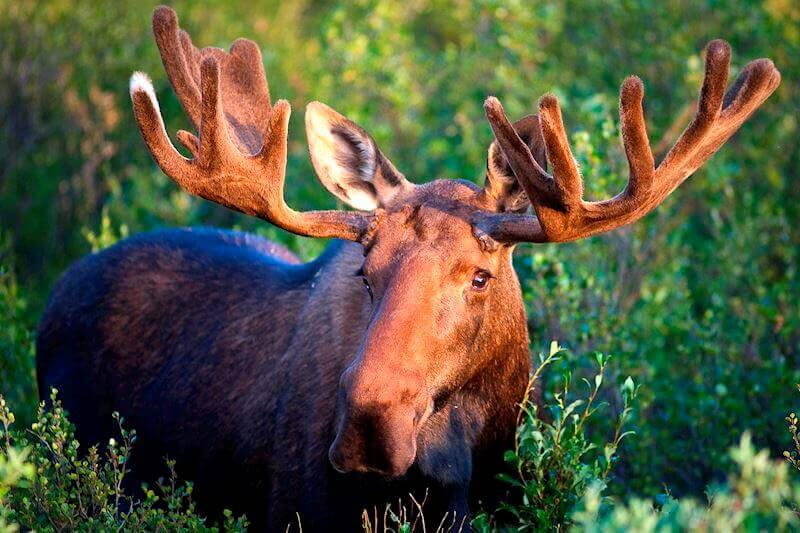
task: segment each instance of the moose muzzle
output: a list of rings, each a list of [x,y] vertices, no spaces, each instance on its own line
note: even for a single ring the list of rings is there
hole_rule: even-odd
[[[361,365],[347,369],[340,380],[337,435],[327,454],[332,465],[338,472],[371,472],[393,477],[404,475],[415,461],[417,436],[419,429],[433,410],[433,401],[426,391],[424,377],[401,371],[395,373],[386,368],[378,375]]]

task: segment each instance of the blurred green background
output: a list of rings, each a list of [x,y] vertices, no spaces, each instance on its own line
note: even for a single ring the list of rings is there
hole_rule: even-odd
[[[648,126],[656,155],[663,155],[689,120],[702,76],[702,51],[707,41],[721,36],[733,45],[732,75],[752,58],[771,57],[783,74],[783,84],[718,154],[656,211],[634,227],[571,245],[519,246],[516,259],[528,309],[533,351],[543,350],[552,338],[571,349],[567,363],[579,373],[595,350],[614,355],[612,380],[629,374],[641,385],[640,404],[615,477],[614,491],[644,495],[702,493],[707,484],[720,480],[729,466],[727,450],[749,428],[756,443],[778,454],[788,446],[782,419],[792,407],[794,384],[800,381],[800,286],[797,267],[800,248],[800,152],[797,148],[800,59],[800,5],[795,1],[554,2],[427,0],[398,2],[362,0],[327,3],[311,1],[176,2],[172,4],[197,44],[227,47],[236,37],[247,36],[261,44],[273,98],[288,98],[293,106],[286,196],[295,208],[329,208],[336,204],[317,181],[309,161],[302,116],[307,101],[322,100],[365,127],[400,170],[417,183],[441,177],[482,180],[491,133],[481,111],[486,95],[499,95],[512,118],[535,111],[537,98],[548,91],[559,95],[590,198],[611,197],[625,184],[627,167],[618,136],[617,88],[626,75],[636,73],[645,81]],[[0,391],[28,422],[37,402],[33,369],[35,323],[56,278],[71,262],[126,235],[162,226],[211,225],[254,231],[286,243],[306,259],[315,256],[325,243],[295,237],[185,194],[156,168],[141,140],[129,106],[128,79],[133,70],[144,70],[153,77],[169,132],[190,127],[166,79],[149,26],[153,5],[130,1],[0,0]],[[620,408],[620,398],[608,394],[612,410]]]

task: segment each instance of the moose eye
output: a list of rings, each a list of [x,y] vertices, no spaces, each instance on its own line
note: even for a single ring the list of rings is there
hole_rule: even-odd
[[[485,271],[481,270],[476,272],[473,276],[471,283],[471,288],[477,291],[481,291],[485,290],[488,285],[491,275]]]
[[[371,298],[373,297],[373,294],[372,289],[368,280],[363,271],[363,269],[358,269],[360,270],[356,273],[361,279]]]
[[[372,290],[370,285],[369,282],[366,277],[362,276],[362,281],[368,292],[369,292],[370,296],[372,296]]]

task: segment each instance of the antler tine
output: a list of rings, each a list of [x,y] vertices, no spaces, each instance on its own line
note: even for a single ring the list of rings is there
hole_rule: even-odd
[[[162,170],[188,192],[238,211],[264,219],[292,233],[315,237],[334,237],[359,241],[375,227],[376,214],[338,211],[297,212],[285,203],[284,196],[288,127],[291,109],[287,101],[281,100],[269,107],[269,97],[260,54],[254,43],[241,39],[235,42],[229,55],[218,49],[204,49],[191,57],[200,61],[198,68],[198,95],[194,95],[194,66],[184,61],[176,50],[168,50],[164,61],[174,67],[173,75],[186,82],[183,92],[187,111],[199,130],[199,138],[181,129],[177,136],[193,154],[194,159],[186,159],[175,149],[165,129],[153,87],[146,75],[136,72],[131,79],[131,95],[135,116],[148,148]],[[177,18],[170,8],[156,9],[154,24],[173,37],[163,41],[160,46],[168,42],[184,51],[196,50],[187,36],[182,40],[178,38]],[[266,100],[267,108],[255,108]],[[233,108],[226,107],[226,97]]]
[[[485,100],[484,107],[487,118],[495,136],[504,154],[515,175],[530,199],[539,199],[542,203],[551,204],[555,207],[564,207],[565,200],[556,180],[542,168],[533,156],[529,148],[521,139],[506,115],[502,105],[496,97],[490,96]]]
[[[553,95],[545,95],[539,102],[540,124],[547,151],[547,158],[553,169],[553,177],[546,173],[534,160],[514,130],[496,99],[486,100],[487,116],[496,138],[516,176],[528,194],[536,214],[537,223],[533,224],[530,216],[511,216],[504,214],[488,214],[481,217],[476,226],[499,241],[512,242],[561,242],[579,239],[611,230],[638,220],[658,205],[717,150],[766,99],[780,84],[780,74],[769,59],[756,60],[747,65],[731,88],[725,93],[731,48],[723,40],[714,40],[707,47],[705,76],[695,117],[659,166],[655,168],[642,110],[643,84],[637,77],[628,77],[620,88],[620,110],[622,137],[630,171],[629,181],[622,192],[610,200],[587,202],[582,199],[582,179],[568,142],[558,101]]]
[[[721,40],[713,40],[707,47],[705,72],[703,84],[701,88],[696,115],[688,127],[681,135],[657,169],[657,173],[662,176],[667,172],[681,168],[701,147],[703,137],[707,135],[715,123],[722,108],[724,92],[727,85],[727,81],[731,50],[728,44]]]
[[[564,126],[558,99],[554,95],[548,94],[542,97],[539,102],[539,112],[541,129],[545,143],[548,162],[552,166],[555,179],[565,199],[565,210],[569,211],[581,201],[583,190],[582,179],[578,167],[571,150]]]
[[[207,166],[211,166],[230,156],[231,147],[229,138],[225,129],[225,122],[219,76],[219,66],[217,60],[211,56],[203,59],[200,66],[201,76],[201,104],[200,127],[200,142],[198,163]]]
[[[706,61],[706,74],[696,116],[656,170],[656,175],[663,184],[667,195],[709,158],[774,91],[780,83],[780,73],[769,59],[755,60],[746,65],[730,89],[725,94],[730,48],[724,41],[717,40],[710,43]]]
[[[199,71],[193,74],[192,67],[198,68],[199,64],[200,51],[193,45],[189,34],[179,28],[178,17],[174,10],[166,6],[159,6],[154,10],[153,19],[153,32],[163,64],[174,90],[186,113],[198,132],[200,124],[200,105],[201,97],[199,83]]]
[[[654,165],[654,160],[647,132],[643,108],[644,87],[642,81],[638,77],[632,76],[626,79],[621,86],[619,110],[621,122],[621,130],[626,157],[629,163],[630,175],[623,197],[628,200],[633,199],[646,198],[652,188],[655,176]]]
[[[235,145],[243,152],[255,153],[261,148],[265,132],[261,127],[267,120],[271,107],[269,91],[260,50],[255,43],[247,39],[238,39],[231,45],[229,53],[214,47],[197,48],[186,31],[180,28],[176,14],[170,7],[160,6],[155,9],[153,17],[153,31],[165,69],[179,99],[196,130],[198,130],[201,116],[201,77],[200,66],[204,59],[211,57],[217,58],[221,72],[222,97],[226,110],[226,127]],[[191,135],[187,132],[179,135],[179,140],[191,151],[195,143]]]
[[[182,156],[175,148],[167,134],[153,86],[147,75],[142,72],[135,72],[132,76],[130,82],[130,92],[135,116],[142,135],[149,150],[159,165],[165,173],[180,183],[185,180],[190,170],[189,160]]]

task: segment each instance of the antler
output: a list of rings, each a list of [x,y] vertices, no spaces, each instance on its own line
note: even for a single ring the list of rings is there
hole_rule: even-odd
[[[540,123],[549,162],[553,169],[552,177],[538,164],[507,118],[499,101],[493,97],[487,98],[484,108],[493,132],[515,175],[527,193],[537,215],[487,214],[475,223],[478,236],[488,235],[500,242],[561,242],[575,240],[605,232],[638,220],[657,206],[716,151],[766,99],[780,85],[780,74],[770,59],[759,59],[748,64],[725,94],[730,56],[730,46],[722,40],[714,40],[707,46],[705,76],[695,117],[662,162],[655,168],[646,129],[642,107],[643,85],[639,78],[632,76],[623,81],[620,92],[621,131],[630,171],[628,184],[622,192],[610,200],[595,202],[584,202],[582,178],[568,143],[558,101],[553,95],[546,95],[539,101]]]
[[[264,219],[292,233],[315,237],[335,237],[358,241],[369,231],[374,218],[372,214],[338,211],[296,212],[284,202],[288,126],[291,109],[288,101],[280,100],[272,107],[260,51],[254,42],[244,39],[236,40],[228,53],[216,48],[197,49],[186,32],[179,29],[177,15],[171,8],[160,6],[154,12],[153,29],[166,71],[183,106],[200,137],[183,130],[178,131],[178,139],[193,154],[193,159],[184,158],[174,147],[166,131],[152,84],[144,73],[133,73],[130,89],[135,116],[147,146],[161,169],[188,192],[241,212]]]

